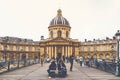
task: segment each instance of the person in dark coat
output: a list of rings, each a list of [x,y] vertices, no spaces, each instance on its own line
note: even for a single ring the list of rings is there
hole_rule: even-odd
[[[56,65],[55,61],[52,61],[50,65],[49,64],[49,69],[47,71],[49,74],[49,76],[54,77],[55,75]]]
[[[67,73],[67,71],[66,66],[62,60],[61,59],[58,63],[58,77],[65,77]]]
[[[63,62],[65,62],[65,56],[63,56]]]
[[[73,65],[74,56],[72,54],[69,59],[70,63],[70,71],[72,71]]]
[[[66,66],[62,60],[60,60],[58,64],[58,70],[61,70],[62,68],[66,68]]]

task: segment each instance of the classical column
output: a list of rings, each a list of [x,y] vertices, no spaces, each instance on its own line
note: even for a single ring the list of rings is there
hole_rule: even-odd
[[[66,50],[65,46],[63,46],[64,48],[64,55],[66,58]]]
[[[55,59],[55,46],[53,46],[53,56]]]
[[[67,46],[68,47],[68,51],[67,56],[71,55],[70,54],[70,48],[71,47]]]
[[[66,46],[67,48],[67,58],[68,56],[68,46]]]
[[[71,50],[70,51],[70,55],[72,55],[72,46],[70,46]]]
[[[53,58],[53,53],[52,46],[50,46],[51,50],[51,58]]]
[[[57,50],[56,45],[55,48],[55,57],[56,59]]]
[[[53,45],[52,48],[52,59],[54,55],[53,50]]]
[[[65,46],[65,55],[67,58],[67,46]]]
[[[51,46],[49,46],[49,48],[50,58],[52,58]]]
[[[48,46],[46,46],[46,53],[48,56]]]
[[[64,50],[64,46],[62,46],[62,55],[64,55],[65,57]]]
[[[50,52],[49,45],[48,47],[48,51],[49,59],[51,57]]]

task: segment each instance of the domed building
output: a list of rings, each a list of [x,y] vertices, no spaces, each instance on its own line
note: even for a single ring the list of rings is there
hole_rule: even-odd
[[[70,38],[70,30],[71,28],[68,21],[67,22],[67,18],[66,20],[62,15],[62,11],[60,9],[56,12],[58,12],[56,17],[52,19],[52,21],[50,23],[49,28],[48,26],[49,32],[49,38],[53,38],[51,39],[59,37],[66,38]]]
[[[77,39],[74,39],[70,38],[70,34],[71,28],[68,20],[62,16],[62,12],[61,9],[58,9],[57,14],[57,16],[51,20],[49,27],[48,25],[49,38],[45,39],[44,40],[44,36],[41,37],[40,46],[40,51],[41,55],[45,55],[44,56],[46,55],[50,57],[51,58],[56,58],[58,55],[62,57],[62,56],[69,57],[71,55],[78,55],[78,51],[79,43]]]

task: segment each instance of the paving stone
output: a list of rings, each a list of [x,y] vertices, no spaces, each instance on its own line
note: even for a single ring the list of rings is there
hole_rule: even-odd
[[[117,77],[114,75],[113,74],[98,70],[93,68],[89,68],[85,66],[84,67],[80,67],[79,64],[75,63],[74,62],[73,71],[69,71],[70,65],[69,63],[66,63],[67,71],[67,76],[64,78],[49,78],[47,71],[49,64],[47,63],[45,64],[44,65],[42,68],[40,64],[36,64],[31,66],[22,68],[17,70],[2,74],[1,76],[0,74],[0,80],[120,80],[120,77]]]

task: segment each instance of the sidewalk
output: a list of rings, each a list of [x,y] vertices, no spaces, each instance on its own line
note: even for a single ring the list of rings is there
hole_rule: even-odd
[[[13,71],[0,75],[0,80],[120,80],[120,77],[117,77],[112,74],[101,71],[98,70],[93,68],[89,68],[85,66],[86,67],[80,67],[79,64],[75,63],[74,64],[73,70],[71,73],[69,70],[70,64],[68,63],[66,64],[67,70],[67,75],[68,73],[67,77],[63,78],[49,78],[47,71],[49,64],[47,63],[43,65],[43,66],[42,68],[40,64],[36,64],[28,67],[24,67],[24,68]]]

